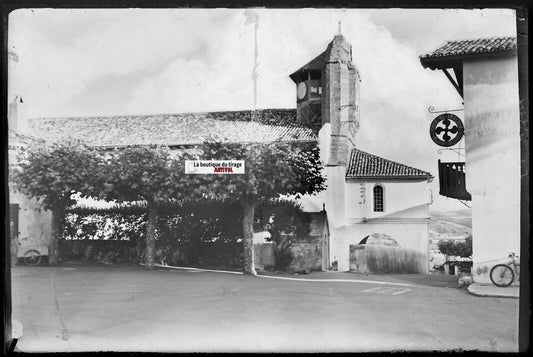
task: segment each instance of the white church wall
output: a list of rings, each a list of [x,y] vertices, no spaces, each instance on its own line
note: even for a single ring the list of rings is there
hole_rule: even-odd
[[[371,219],[389,215],[397,212],[406,210],[411,208],[429,204],[430,197],[428,184],[426,180],[401,180],[349,179],[346,186],[346,214],[347,224],[354,223],[363,219]],[[373,201],[373,189],[376,184],[381,185],[384,189],[384,212],[374,212]],[[420,208],[418,209],[413,209],[408,212],[403,213],[402,217],[409,218],[428,218],[429,214],[427,209]],[[364,185],[365,189],[364,201],[362,204],[361,193],[361,185]]]
[[[397,241],[401,248],[410,249],[424,254],[427,261],[428,253],[428,239],[429,221],[408,222],[371,222],[355,224],[338,228],[334,232],[331,237],[330,254],[331,261],[338,260],[338,271],[349,271],[349,246],[352,244],[357,244],[365,237],[373,233],[378,233],[387,234]]]
[[[342,226],[345,224],[345,204],[344,204],[346,195],[345,190],[345,168],[341,166],[325,166],[323,173],[326,178],[326,189],[316,195],[304,195],[299,201],[301,204],[304,211],[309,212],[317,212],[322,210],[324,205],[327,212],[328,222],[330,229]]]

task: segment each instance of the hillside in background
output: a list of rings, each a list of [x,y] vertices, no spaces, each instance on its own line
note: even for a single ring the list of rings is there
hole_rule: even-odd
[[[465,209],[466,210],[444,211],[429,212],[430,219],[429,228],[429,257],[430,269],[436,266],[442,266],[446,259],[444,255],[439,252],[438,245],[439,241],[450,239],[463,239],[472,232],[471,210]]]
[[[434,212],[430,212],[429,237],[431,239],[444,239],[458,237],[462,238],[470,234],[472,225],[471,216],[471,210],[466,209],[460,210],[440,212],[436,211]]]

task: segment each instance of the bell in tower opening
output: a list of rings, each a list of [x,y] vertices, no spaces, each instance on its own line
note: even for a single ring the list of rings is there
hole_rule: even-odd
[[[297,119],[298,124],[307,126],[313,128],[317,133],[322,125],[321,115],[322,107],[322,96],[323,92],[322,83],[322,69],[323,65],[318,57],[290,75],[291,79],[296,83]]]
[[[317,132],[327,127],[329,152],[325,164],[346,166],[352,148],[355,147],[355,137],[359,127],[359,88],[360,76],[355,66],[352,62],[352,47],[340,33],[331,40],[324,52],[290,75],[290,77],[296,84],[297,110],[297,120],[298,124],[310,127]]]

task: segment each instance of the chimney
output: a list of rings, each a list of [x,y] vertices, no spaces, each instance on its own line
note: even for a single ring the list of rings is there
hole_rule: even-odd
[[[8,129],[10,129],[20,133],[20,132],[24,131],[22,126],[22,120],[20,110],[20,106],[23,102],[21,97],[15,96],[13,100],[8,104]]]

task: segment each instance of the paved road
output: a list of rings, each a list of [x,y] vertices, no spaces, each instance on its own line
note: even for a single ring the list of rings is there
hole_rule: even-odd
[[[15,267],[12,272],[13,319],[23,323],[23,336],[16,347],[23,351],[286,351],[361,351],[473,349],[487,351],[516,351],[518,336],[518,299],[476,297],[461,289],[427,285],[428,278],[420,279],[407,276],[363,276],[347,273],[317,273],[298,277],[306,279],[354,279],[359,281],[295,281],[208,272],[195,272],[163,269],[147,271],[140,267],[127,267],[67,264],[60,267]],[[374,281],[409,285],[376,284]]]

